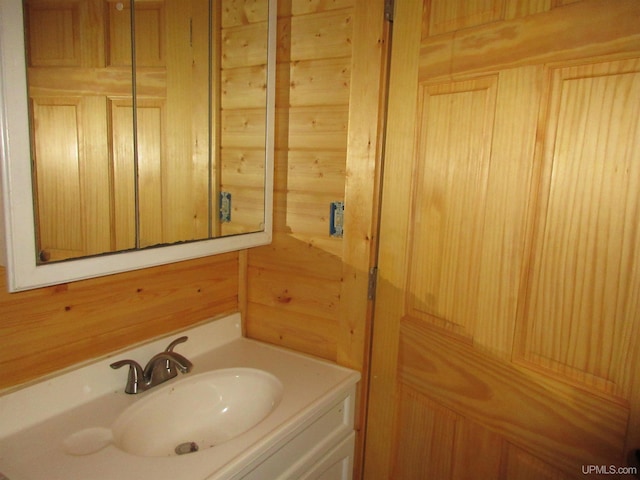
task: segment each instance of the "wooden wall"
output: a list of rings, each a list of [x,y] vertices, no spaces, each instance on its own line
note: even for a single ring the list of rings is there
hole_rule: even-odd
[[[379,155],[379,103],[382,60],[385,54],[382,3],[351,0],[320,2],[281,0],[279,4],[278,44],[275,199],[274,206],[274,239],[271,245],[250,250],[248,254],[246,327],[248,336],[299,350],[357,368],[362,368],[366,341],[367,277],[373,243],[374,210],[372,200],[375,191],[377,159]],[[329,230],[330,203],[336,201],[345,201],[345,233],[343,238],[331,237]]]
[[[268,3],[264,0],[251,1],[221,0],[220,5],[220,77],[219,81],[220,117],[217,147],[221,165],[218,181],[222,192],[229,193],[231,197],[231,213],[229,221],[222,223],[220,227],[223,234],[234,234],[261,230],[264,223],[264,194],[265,174],[264,161],[266,144],[265,140],[266,118],[264,112],[267,89],[267,71]]]
[[[368,272],[374,260],[377,179],[381,147],[381,117],[379,112],[387,47],[382,0],[278,0],[278,45],[275,197],[274,202],[274,239],[271,245],[242,252],[10,295],[0,286],[0,363],[9,374],[0,378],[0,388],[15,385],[144,339],[201,321],[212,316],[238,310],[244,313],[247,336],[313,354],[362,371],[366,370],[369,338]],[[223,7],[232,28],[249,28],[263,10],[255,0],[225,0]],[[344,238],[334,238],[329,235],[330,202],[345,201]],[[241,173],[229,155],[221,173],[228,186],[232,182],[230,174]],[[243,109],[243,103],[222,97],[223,107]],[[222,75],[229,79],[233,72],[223,70]],[[8,367],[20,361],[21,369]]]
[[[3,284],[0,300],[0,365],[30,358],[19,371],[0,379],[0,388],[16,384],[145,338],[152,329],[155,335],[216,314],[240,308],[247,311],[247,335],[290,347],[358,368],[362,366],[366,336],[366,284],[373,242],[374,209],[372,205],[379,152],[379,124],[378,105],[381,81],[381,62],[384,54],[382,1],[348,0],[321,1],[279,0],[276,182],[274,243],[268,246],[241,255],[241,271],[238,277],[238,253],[10,295]],[[265,11],[254,0],[226,0],[224,14],[230,24],[251,23]],[[345,238],[329,237],[329,210],[331,201],[346,201]],[[206,299],[200,294],[186,306],[191,291],[209,292]],[[226,97],[226,106],[242,106]],[[243,299],[238,306],[238,292]]]
[[[4,268],[0,267],[0,368],[4,372],[0,378],[0,389],[17,385],[77,363],[101,356],[135,343],[195,324],[212,317],[238,311],[238,252],[221,255],[18,293],[7,294]]]
[[[376,202],[382,138],[380,107],[382,103],[388,32],[384,23],[383,1],[357,0],[310,1],[306,0],[280,0],[278,6],[278,25],[274,237],[272,244],[248,251],[246,293],[242,298],[246,333],[250,337],[322,357],[366,373],[368,363],[371,302],[367,299],[368,273],[375,260]],[[359,408],[356,417],[356,429],[360,430],[356,448],[355,473],[357,479],[361,462],[367,378],[365,374],[361,383]],[[344,235],[341,239],[329,235],[330,203],[342,200],[345,204]]]

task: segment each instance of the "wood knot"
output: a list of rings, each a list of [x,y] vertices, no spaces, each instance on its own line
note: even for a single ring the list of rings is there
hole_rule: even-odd
[[[277,297],[277,301],[280,303],[287,304],[291,302],[292,301],[292,297],[288,295],[280,295]],[[285,294],[287,293],[286,291]]]

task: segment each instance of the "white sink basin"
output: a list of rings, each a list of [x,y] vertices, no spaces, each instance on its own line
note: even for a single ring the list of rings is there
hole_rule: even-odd
[[[229,368],[199,374],[184,378],[179,381],[149,392],[120,415],[112,427],[113,443],[123,451],[140,456],[168,456],[190,453],[219,445],[247,431],[264,419],[274,409],[281,399],[283,387],[280,381],[271,374],[261,370],[249,368]]]

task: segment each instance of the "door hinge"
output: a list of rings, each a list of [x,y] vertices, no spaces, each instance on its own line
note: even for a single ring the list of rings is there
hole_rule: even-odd
[[[391,22],[393,22],[394,16],[394,0],[385,0],[384,9],[385,20]]]
[[[368,285],[368,299],[373,300],[375,299],[377,283],[377,275],[378,267],[372,267],[369,272]]]

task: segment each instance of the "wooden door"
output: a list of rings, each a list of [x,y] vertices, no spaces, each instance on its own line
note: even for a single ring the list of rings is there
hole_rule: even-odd
[[[627,451],[640,445],[640,159],[640,2],[633,0],[564,1],[460,0],[396,0],[382,209],[378,287],[375,311],[371,383],[365,459],[365,479],[555,479],[621,473]]]

